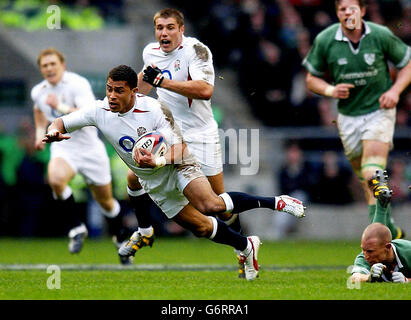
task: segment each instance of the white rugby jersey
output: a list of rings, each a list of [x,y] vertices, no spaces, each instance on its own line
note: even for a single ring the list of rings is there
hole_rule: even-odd
[[[180,81],[195,80],[203,80],[214,86],[215,77],[211,52],[208,47],[195,38],[183,36],[182,44],[171,52],[166,53],[161,50],[158,42],[154,42],[149,44],[144,48],[143,55],[144,66],[143,70],[148,66],[153,64],[162,70],[163,76],[169,79]],[[215,143],[219,141],[218,130],[218,126],[213,115],[211,105],[211,100],[206,100],[190,99],[182,95],[173,92],[169,90],[158,87],[157,90],[158,99],[166,105],[172,111],[174,118],[183,133],[186,142],[202,142]]]
[[[46,80],[44,80],[31,89],[31,96],[34,103],[34,107],[40,110],[50,122],[63,115],[62,113],[50,107],[46,102],[47,97],[51,93],[55,94],[59,100],[61,102],[71,107],[75,107],[79,109],[91,106],[95,104],[95,98],[90,85],[87,79],[73,72],[65,71],[61,80],[55,87]],[[58,144],[52,143],[51,150],[55,148],[84,148],[84,145],[94,145],[97,138],[100,142],[101,141],[98,137],[98,132],[96,128],[90,127],[78,131],[71,134],[71,139],[60,142]]]
[[[69,133],[85,126],[93,126],[98,128],[115,149],[118,155],[139,178],[142,185],[147,192],[161,185],[168,176],[168,173],[174,170],[174,166],[170,165],[155,169],[149,168],[138,168],[132,156],[132,150],[136,141],[145,133],[151,131],[160,131],[164,136],[169,146],[178,143],[182,143],[182,138],[178,128],[175,124],[172,116],[169,110],[163,106],[155,99],[137,93],[134,107],[126,113],[115,113],[110,111],[107,99],[96,101],[95,107],[91,108],[85,108],[62,117],[65,128]],[[183,166],[190,163],[184,162]]]

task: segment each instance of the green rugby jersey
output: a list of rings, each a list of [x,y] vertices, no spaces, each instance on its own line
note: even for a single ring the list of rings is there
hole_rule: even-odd
[[[411,58],[411,48],[398,38],[386,27],[370,22],[364,22],[365,30],[358,46],[355,50],[347,37],[343,35],[341,24],[337,23],[330,26],[317,35],[312,47],[302,63],[309,73],[318,77],[322,77],[328,69],[334,84],[345,83],[351,83],[356,87],[350,90],[350,98],[338,100],[338,109],[341,114],[355,116],[369,113],[379,109],[379,97],[392,86],[387,60],[392,62],[399,69],[405,66]]]
[[[396,262],[397,260],[397,265],[394,271],[398,271],[403,273],[406,278],[411,278],[411,241],[402,239],[396,239],[391,242],[393,246]],[[354,262],[354,266],[351,273],[356,273],[369,274],[370,268],[371,267],[364,258],[364,254],[360,253],[356,258]],[[390,276],[386,274],[383,275],[383,280],[387,281],[391,281]]]

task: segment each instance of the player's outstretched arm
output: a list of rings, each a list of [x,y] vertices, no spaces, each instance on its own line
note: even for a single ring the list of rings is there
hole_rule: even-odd
[[[307,73],[306,80],[306,85],[309,90],[317,94],[334,98],[339,99],[347,99],[350,93],[349,90],[355,86],[353,84],[345,83],[338,84],[335,86],[331,85],[324,80],[309,73]]]
[[[70,139],[70,136],[65,135],[63,134],[67,132],[64,127],[63,121],[59,118],[57,118],[48,128],[47,132],[44,137],[42,141],[44,143],[48,143]]]
[[[379,99],[380,104],[380,108],[385,108],[387,109],[391,108],[395,108],[399,100],[401,94],[408,86],[411,82],[411,60],[405,67],[400,70],[394,83],[392,87],[382,95]]]
[[[352,283],[363,282],[368,282],[370,277],[370,275],[368,275],[360,273],[353,273],[351,277],[351,281]]]
[[[46,132],[48,121],[43,112],[36,108],[34,108],[33,111],[35,127],[35,149],[38,150],[43,150],[44,148],[44,144],[42,141],[46,133]]]

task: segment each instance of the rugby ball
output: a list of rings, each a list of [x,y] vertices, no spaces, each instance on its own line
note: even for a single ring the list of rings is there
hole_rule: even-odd
[[[136,149],[140,148],[145,149],[149,151],[153,154],[155,158],[162,156],[167,152],[168,148],[166,140],[164,136],[159,132],[155,131],[151,131],[146,133],[139,138],[135,144],[133,148],[132,154],[134,159],[135,152],[137,152]]]

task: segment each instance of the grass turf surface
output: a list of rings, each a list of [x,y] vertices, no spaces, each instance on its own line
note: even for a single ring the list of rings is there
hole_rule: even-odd
[[[67,252],[67,239],[13,239],[1,238],[0,243],[0,266],[38,264],[61,266],[61,289],[51,290],[47,288],[47,280],[51,275],[45,269],[17,271],[0,269],[0,300],[7,300],[369,300],[407,300],[411,298],[411,286],[388,283],[362,283],[359,289],[348,289],[347,284],[348,274],[346,270],[359,252],[359,243],[343,241],[285,241],[275,242],[263,241],[259,254],[259,262],[261,266],[260,277],[252,282],[237,278],[235,255],[230,247],[219,245],[203,239],[188,238],[180,239],[158,238],[152,248],[145,248],[136,254],[135,265],[152,265],[175,266],[176,270],[152,271],[123,269],[119,270],[64,270],[65,265],[111,265],[118,266],[118,259],[113,244],[107,239],[95,240],[87,239],[82,252],[78,255],[71,255]],[[177,270],[180,266],[208,264],[225,266],[226,270],[197,271]]]

